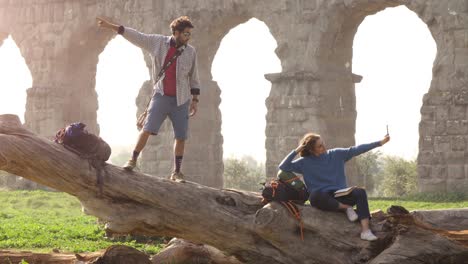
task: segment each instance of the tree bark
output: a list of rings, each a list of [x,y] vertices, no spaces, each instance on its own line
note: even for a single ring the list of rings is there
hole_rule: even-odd
[[[388,216],[372,218],[371,227],[380,238],[377,242],[359,240],[359,223],[350,223],[342,213],[321,211],[308,206],[300,206],[304,230],[304,241],[301,241],[298,221],[292,217],[284,207],[276,202],[262,206],[260,193],[211,188],[192,182],[181,183],[136,172],[128,172],[119,167],[108,164],[105,168],[102,194],[98,189],[96,172],[89,162],[48,139],[38,136],[24,128],[15,115],[0,115],[0,169],[67,193],[77,197],[81,201],[85,213],[93,215],[106,222],[106,226],[111,232],[178,237],[197,243],[209,244],[247,263],[434,263],[463,263],[468,257],[467,248],[462,239],[457,242],[447,233],[435,232],[423,224],[407,221],[408,217]]]

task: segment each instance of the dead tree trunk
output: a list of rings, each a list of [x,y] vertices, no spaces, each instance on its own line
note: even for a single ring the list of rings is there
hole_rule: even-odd
[[[410,223],[400,223],[396,217],[392,217],[393,221],[372,219],[372,227],[380,238],[376,243],[359,240],[359,224],[349,222],[344,215],[340,213],[319,211],[309,206],[300,207],[304,226],[304,242],[300,239],[298,222],[279,204],[273,203],[263,206],[259,194],[234,190],[216,189],[200,185],[192,182],[178,183],[136,172],[126,172],[122,168],[111,165],[106,165],[102,195],[96,184],[96,172],[87,161],[70,152],[63,147],[33,133],[22,127],[17,117],[12,115],[0,115],[0,169],[67,193],[77,197],[82,203],[86,213],[96,216],[107,223],[107,228],[113,232],[177,237],[200,243],[208,244],[237,257],[240,261],[248,263],[450,263],[462,263],[468,259],[468,248],[460,243],[448,238],[446,234],[440,234]]]

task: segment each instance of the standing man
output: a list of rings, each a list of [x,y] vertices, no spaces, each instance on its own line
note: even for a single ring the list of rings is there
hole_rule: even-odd
[[[194,116],[197,111],[198,99],[200,92],[200,85],[197,66],[197,57],[195,48],[187,44],[191,37],[193,25],[187,16],[183,16],[174,20],[170,25],[172,36],[166,36],[155,34],[145,34],[112,22],[104,18],[98,17],[97,22],[99,27],[110,29],[119,34],[132,43],[150,53],[152,60],[152,80],[156,79],[162,68],[166,68],[164,73],[158,82],[153,84],[154,94],[149,105],[147,118],[138,139],[131,158],[124,166],[124,169],[131,171],[136,167],[138,156],[145,146],[150,135],[156,135],[165,119],[169,117],[172,123],[175,136],[174,151],[174,169],[169,179],[184,181],[184,176],[180,170],[183,158],[185,142],[187,138],[188,122],[189,116]]]

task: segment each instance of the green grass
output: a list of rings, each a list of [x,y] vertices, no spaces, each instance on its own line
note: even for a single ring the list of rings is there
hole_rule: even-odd
[[[107,239],[102,225],[98,224],[95,217],[84,215],[81,211],[81,205],[76,198],[65,193],[38,191],[0,191],[0,249],[23,250],[28,250],[36,252],[50,252],[54,249],[58,249],[62,252],[72,252],[76,253],[97,251],[116,244],[124,244],[138,249],[149,254],[155,254],[160,251],[163,245],[161,240],[157,239],[150,243],[137,243],[134,237],[129,236],[117,241]],[[384,211],[392,205],[400,205],[409,210],[441,209],[450,208],[468,208],[468,195],[464,194],[419,194],[398,198],[369,198],[370,210],[380,209]]]
[[[161,250],[162,246],[158,240],[154,243],[138,243],[130,237],[118,242],[105,238],[105,233],[102,225],[98,224],[95,217],[84,215],[81,211],[81,204],[76,198],[64,193],[37,191],[0,191],[0,249],[14,249],[29,250],[37,252],[49,252],[53,249],[58,249],[63,252],[91,252],[106,248],[111,245],[124,244],[138,249],[149,254],[155,254]]]
[[[463,208],[468,208],[468,194],[458,193],[420,193],[396,198],[369,198],[369,206],[371,211],[378,209],[381,209],[385,212],[387,208],[393,205],[399,205],[405,207],[408,211],[417,210],[431,210],[440,209]]]

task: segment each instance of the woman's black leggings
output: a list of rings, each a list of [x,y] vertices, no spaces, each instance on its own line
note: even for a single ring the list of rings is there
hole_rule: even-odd
[[[334,198],[333,191],[329,192],[312,192],[309,197],[310,204],[315,207],[322,210],[329,211],[334,211],[338,210],[340,203],[352,206],[357,205],[357,214],[359,220],[364,219],[369,219],[370,215],[368,203],[367,196],[365,189],[360,188],[356,188],[349,194],[345,196]]]

